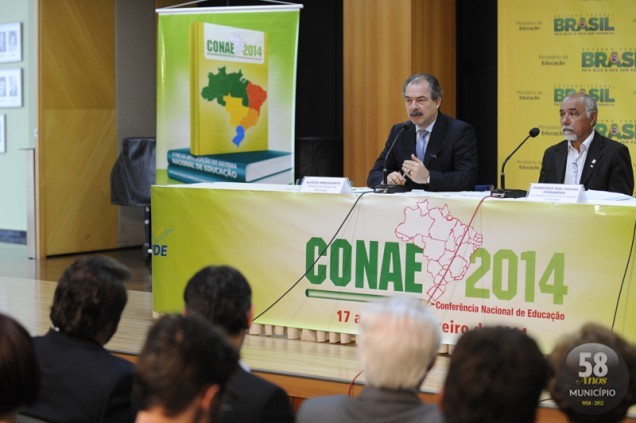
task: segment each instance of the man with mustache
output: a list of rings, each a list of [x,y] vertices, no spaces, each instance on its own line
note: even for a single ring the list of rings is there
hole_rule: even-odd
[[[387,177],[386,181],[388,185],[404,186],[405,190],[420,189],[428,191],[455,191],[474,190],[477,173],[477,153],[475,131],[471,125],[443,114],[439,110],[442,99],[442,90],[436,77],[429,74],[413,74],[403,83],[403,95],[409,121],[397,124],[392,127],[384,148],[368,175],[367,185],[372,188],[382,184],[386,167]]]
[[[624,145],[603,136],[594,130],[598,115],[598,109],[595,99],[589,95],[582,92],[568,95],[563,101],[560,110],[562,130],[565,136],[565,140],[547,149],[544,154],[540,175],[539,182],[546,183],[583,184],[586,190],[595,190],[615,192],[632,196],[634,189],[634,178],[631,158],[628,148]]]

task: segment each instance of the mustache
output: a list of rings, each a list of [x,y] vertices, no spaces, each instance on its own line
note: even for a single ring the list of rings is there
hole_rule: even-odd
[[[410,112],[409,116],[412,117],[421,116],[424,114],[421,111],[417,110],[412,110],[414,111]]]
[[[574,131],[574,128],[571,126],[564,125],[563,127],[562,125],[562,131],[569,130]]]

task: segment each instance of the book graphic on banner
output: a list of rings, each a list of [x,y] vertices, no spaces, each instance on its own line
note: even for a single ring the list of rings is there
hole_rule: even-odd
[[[252,182],[263,178],[292,168],[292,154],[287,152],[268,150],[263,151],[196,156],[190,154],[190,150],[186,148],[168,150],[168,161],[169,165],[185,168],[238,182]]]
[[[263,32],[202,22],[196,22],[190,25],[190,116],[191,126],[190,147],[193,155],[201,155],[268,150],[268,112],[267,101],[268,79],[267,33]]]
[[[168,177],[173,180],[189,184],[190,183],[213,182],[238,182],[238,181],[195,170],[190,168],[169,164],[167,170]],[[288,184],[292,182],[292,169],[287,169],[287,170],[252,181],[252,183]]]

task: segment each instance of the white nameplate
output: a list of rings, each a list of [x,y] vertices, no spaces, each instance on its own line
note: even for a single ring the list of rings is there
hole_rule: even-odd
[[[530,185],[530,189],[527,196],[527,200],[540,202],[559,203],[585,203],[586,201],[585,190],[583,185],[567,184],[558,184],[534,183]]]
[[[301,185],[300,192],[313,193],[330,193],[334,194],[347,193],[352,193],[351,185],[349,179],[344,177],[312,177],[308,176],[304,177]]]

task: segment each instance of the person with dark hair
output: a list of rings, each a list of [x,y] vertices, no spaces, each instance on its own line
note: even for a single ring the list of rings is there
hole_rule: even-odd
[[[41,389],[37,400],[32,406],[21,410],[21,414],[51,422],[134,422],[134,412],[131,405],[133,364],[111,354],[104,347],[116,331],[124,308],[127,302],[127,293],[124,283],[131,275],[130,270],[115,260],[105,256],[80,257],[64,271],[56,288],[50,314],[52,325],[47,334],[33,339],[41,370]]]
[[[200,316],[193,314],[188,316],[178,315],[164,315],[151,327],[139,357],[135,373],[133,392],[139,407],[137,423],[164,422],[180,422],[203,423],[216,422],[216,416],[225,385],[237,366],[238,353],[222,332]]]
[[[185,310],[186,315],[199,314],[226,332],[234,346],[240,350],[247,331],[251,324],[252,316],[251,289],[245,277],[236,269],[229,266],[209,266],[198,271],[188,282],[184,292]],[[245,362],[239,361],[239,365],[229,381],[221,411],[220,422],[225,423],[275,422],[282,423],[295,421],[295,415],[287,393],[281,388],[251,373]]]
[[[630,407],[636,403],[636,346],[632,345],[617,334],[598,324],[589,323],[585,325],[577,332],[562,339],[556,346],[548,358],[553,371],[552,376],[548,384],[548,389],[554,402],[572,423],[616,423],[624,420]],[[615,405],[605,404],[603,412],[596,409],[590,409],[590,414],[584,414],[579,410],[574,409],[572,401],[568,401],[569,390],[568,386],[576,383],[581,378],[577,375],[582,368],[577,361],[573,366],[565,364],[566,358],[571,351],[584,344],[598,344],[608,347],[622,359],[626,368],[626,374],[618,370],[627,381],[625,393],[617,400]],[[613,379],[609,381],[615,389],[618,385],[615,379],[616,375],[608,375]]]
[[[4,314],[0,314],[0,422],[15,422],[19,408],[35,401],[39,388],[39,368],[31,337],[24,327],[14,319]]]
[[[519,330],[503,327],[486,327],[468,331],[460,337],[451,355],[442,396],[442,406],[446,423],[530,423],[535,421],[539,396],[546,384],[549,374],[547,361],[534,340]]]
[[[397,124],[392,127],[383,150],[370,171],[367,180],[367,185],[372,188],[382,184],[386,168],[388,185],[404,186],[405,190],[422,189],[429,191],[463,191],[474,190],[476,181],[478,164],[475,131],[471,125],[443,114],[439,111],[442,100],[442,90],[436,76],[424,73],[409,76],[403,85],[402,91],[409,121]]]
[[[568,95],[561,103],[560,112],[560,121],[565,140],[545,150],[540,171],[539,183],[572,184],[583,184],[586,190],[597,190],[615,192],[632,196],[634,189],[634,179],[631,156],[628,147],[620,142],[612,140],[603,136],[594,129],[598,118],[598,108],[595,98],[583,92]]]

